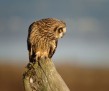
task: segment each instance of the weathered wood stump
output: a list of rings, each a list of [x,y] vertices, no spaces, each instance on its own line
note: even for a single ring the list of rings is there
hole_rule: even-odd
[[[23,75],[23,79],[25,90],[26,91],[70,91],[69,89],[59,74],[56,69],[51,59],[47,59],[45,60],[40,60],[34,63],[29,63],[26,67],[26,69]]]

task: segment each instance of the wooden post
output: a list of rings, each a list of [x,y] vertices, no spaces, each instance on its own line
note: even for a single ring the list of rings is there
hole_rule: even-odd
[[[23,75],[23,79],[25,90],[26,91],[70,91],[69,89],[59,74],[55,68],[55,67],[51,59],[47,58],[49,59],[44,60],[40,60],[34,63],[29,63],[26,67],[26,69]]]

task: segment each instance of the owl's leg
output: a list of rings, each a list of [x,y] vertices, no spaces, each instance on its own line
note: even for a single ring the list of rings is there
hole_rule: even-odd
[[[41,52],[39,51],[37,52],[36,53],[36,59],[35,57],[36,61],[39,60],[40,60],[41,56]]]
[[[39,50],[36,54],[36,61],[41,59],[45,59],[48,58],[48,53],[46,52],[42,52],[42,54]]]
[[[48,54],[45,50],[45,52],[43,52],[43,56],[42,57],[43,59],[47,59],[48,58]]]

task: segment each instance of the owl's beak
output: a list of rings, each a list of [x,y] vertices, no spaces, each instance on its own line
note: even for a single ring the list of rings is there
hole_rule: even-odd
[[[65,34],[66,33],[61,33],[61,34],[60,38],[64,38],[63,37]]]
[[[65,34],[64,32],[61,38],[63,38],[63,37]]]

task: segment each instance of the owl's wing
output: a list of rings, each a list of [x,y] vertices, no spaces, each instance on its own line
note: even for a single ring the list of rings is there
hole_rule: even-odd
[[[31,48],[31,44],[29,39],[29,35],[28,33],[27,44],[27,49],[29,53],[29,61],[31,58],[31,52],[32,52]]]
[[[30,37],[32,29],[32,27],[34,23],[33,23],[29,26],[28,30],[28,34],[27,41],[27,48],[30,53],[31,50],[31,46]]]
[[[55,45],[56,47],[55,48],[51,47],[50,48],[49,54],[48,57],[51,58],[55,52],[57,47],[58,41],[58,40],[55,41]]]
[[[31,57],[33,53],[32,52],[32,47],[30,37],[32,29],[34,22],[29,26],[28,32],[27,43],[27,47],[29,54],[29,60],[31,60]]]

